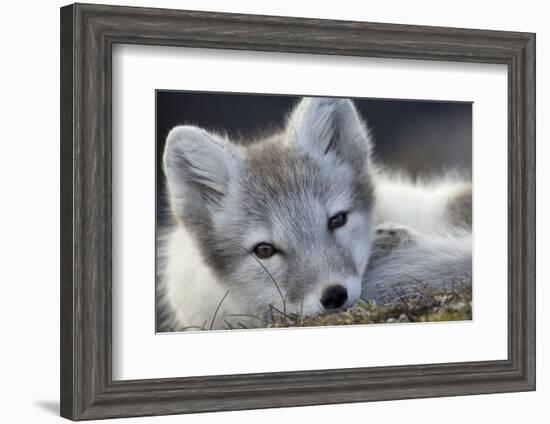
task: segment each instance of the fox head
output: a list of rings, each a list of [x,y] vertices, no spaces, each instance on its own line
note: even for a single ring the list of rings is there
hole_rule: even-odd
[[[351,100],[326,98],[303,98],[293,110],[283,131],[267,139],[246,145],[236,144],[225,138],[193,126],[178,126],[169,133],[164,154],[164,165],[172,211],[177,223],[185,227],[195,240],[205,264],[211,268],[232,297],[256,313],[269,310],[270,305],[294,313],[309,315],[352,306],[360,295],[362,278],[369,255],[372,236],[371,213],[373,205],[373,192],[371,183],[370,144],[367,131]]]

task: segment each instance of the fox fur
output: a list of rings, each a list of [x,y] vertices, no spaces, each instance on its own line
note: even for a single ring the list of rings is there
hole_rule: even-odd
[[[157,330],[162,331],[179,331],[191,329],[223,329],[246,316],[264,319],[273,308],[284,312],[312,315],[353,306],[360,297],[380,303],[397,301],[421,288],[447,290],[458,284],[471,284],[471,181],[459,175],[449,175],[418,182],[383,168],[372,159],[373,144],[367,128],[351,100],[330,98],[303,98],[292,111],[283,130],[252,143],[235,143],[224,136],[190,125],[175,127],[168,135],[164,155],[164,169],[173,224],[161,230],[157,243]],[[258,256],[258,245],[273,247],[269,257]]]

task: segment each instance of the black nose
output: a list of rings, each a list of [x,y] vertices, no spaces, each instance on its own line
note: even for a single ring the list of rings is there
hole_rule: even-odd
[[[327,288],[323,293],[321,299],[321,303],[325,309],[335,309],[339,308],[344,305],[348,298],[347,289],[341,285],[335,285]]]

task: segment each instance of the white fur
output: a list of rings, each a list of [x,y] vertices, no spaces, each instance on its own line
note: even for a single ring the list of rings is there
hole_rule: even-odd
[[[468,183],[458,178],[446,177],[420,183],[411,181],[404,177],[378,174],[375,187],[376,201],[374,220],[378,227],[406,229],[414,240],[412,245],[395,249],[390,257],[374,268],[368,270],[363,290],[354,281],[345,281],[350,295],[345,307],[351,307],[360,296],[383,303],[397,301],[403,294],[403,281],[411,283],[409,292],[413,292],[427,282],[434,288],[450,288],[456,279],[464,276],[471,278],[469,267],[471,259],[472,231],[450,227],[446,210],[447,202]],[[196,326],[217,329],[224,328],[226,320],[233,323],[243,320],[242,314],[255,315],[259,307],[268,302],[282,311],[283,303],[275,287],[264,288],[264,296],[256,296],[256,305],[251,298],[236,298],[231,292],[220,305],[227,291],[218,278],[204,262],[191,235],[183,227],[179,227],[169,235],[161,255],[165,258],[167,266],[163,268],[166,293],[163,297],[177,313],[169,326],[178,329],[192,329]],[[319,291],[305,298],[300,312],[307,311],[311,314],[324,312],[318,301],[324,287],[320,287]],[[264,239],[265,235],[250,233],[248,242],[252,245]],[[344,235],[352,244],[354,238]],[[411,284],[419,281],[424,282],[418,286]],[[214,313],[217,317],[212,324]],[[257,321],[249,324],[259,325]]]
[[[378,303],[394,303],[412,294],[421,294],[426,291],[450,291],[471,287],[471,271],[472,232],[464,230],[456,230],[448,233],[432,233],[428,235],[412,232],[414,240],[411,246],[396,249],[388,256],[372,264],[365,274],[362,296]]]
[[[407,234],[401,244],[395,247],[389,255],[372,262],[368,268],[364,279],[362,297],[381,303],[392,303],[410,294],[417,294],[427,288],[432,291],[446,291],[472,286],[472,234],[470,226],[455,226],[448,211],[448,204],[458,195],[471,187],[471,183],[466,179],[452,173],[441,177],[414,181],[404,176],[378,173],[375,184],[376,202],[374,219],[378,229],[401,231]]]
[[[385,223],[398,223],[415,231],[428,234],[446,231],[450,224],[448,210],[448,204],[456,194],[470,184],[459,176],[449,174],[437,178],[413,180],[403,175],[379,173],[375,175],[375,184],[374,184],[376,200],[374,212],[375,222],[378,225]]]
[[[193,238],[183,226],[178,226],[174,231],[170,232],[164,243],[160,243],[163,250],[158,253],[164,263],[160,277],[163,282],[162,307],[166,307],[175,312],[166,323],[168,327],[181,330],[186,329],[195,329],[195,327],[214,328],[223,328],[223,320],[230,312],[237,313],[246,313],[248,309],[239,304],[235,306],[233,297],[227,297],[221,302],[225,295],[227,290],[220,285],[219,280],[204,262]],[[217,319],[213,322],[218,304],[221,308],[216,315]]]
[[[371,164],[368,132],[350,101],[330,99],[303,99],[291,115],[286,130],[279,139],[282,143],[291,143],[315,157],[324,175],[330,175],[330,181],[350,181],[353,177],[368,178],[374,190],[374,207],[368,212],[350,211],[346,225],[333,234],[340,246],[345,246],[351,252],[350,257],[358,270],[368,269],[364,276],[351,273],[340,265],[329,268],[323,266],[339,256],[330,254],[331,247],[323,248],[311,242],[301,247],[299,268],[313,267],[327,271],[304,293],[301,302],[288,302],[276,283],[266,278],[265,269],[273,274],[275,281],[284,275],[284,259],[278,255],[258,261],[252,255],[233,270],[242,277],[235,281],[229,281],[212,269],[201,254],[196,237],[183,221],[197,223],[207,215],[217,234],[226,232],[235,217],[228,212],[241,210],[239,191],[247,190],[238,183],[245,150],[216,135],[194,127],[176,127],[168,137],[164,160],[173,213],[178,222],[166,235],[159,238],[158,263],[158,312],[169,311],[161,320],[162,327],[174,330],[197,329],[221,329],[230,324],[245,320],[242,316],[249,314],[261,319],[268,305],[291,312],[312,315],[324,312],[320,299],[327,286],[338,284],[347,288],[348,300],[343,307],[351,307],[360,296],[378,301],[392,301],[403,283],[411,290],[418,288],[418,284],[430,284],[432,288],[448,289],[459,279],[471,283],[471,229],[455,225],[449,211],[449,202],[472,186],[468,180],[455,176],[415,181],[382,171]],[[230,242],[239,237],[242,243],[228,248],[249,250],[260,241],[283,241],[294,225],[305,231],[304,241],[310,239],[308,235],[325,231],[326,217],[347,210],[352,201],[348,186],[333,191],[327,204],[303,203],[301,198],[289,197],[288,201],[298,208],[308,204],[313,213],[299,222],[293,222],[288,215],[279,215],[270,228],[249,226],[243,233],[231,233]],[[374,260],[366,266],[371,249],[376,243],[373,239],[374,228],[396,228],[408,236],[387,256]],[[295,171],[282,168],[283,176],[293,178]],[[258,321],[250,326],[261,326]]]

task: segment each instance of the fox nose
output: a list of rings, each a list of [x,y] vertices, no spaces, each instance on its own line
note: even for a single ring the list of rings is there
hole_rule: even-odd
[[[321,299],[321,303],[325,309],[335,309],[339,308],[345,304],[348,298],[347,289],[341,285],[334,285],[327,288],[323,293]]]

